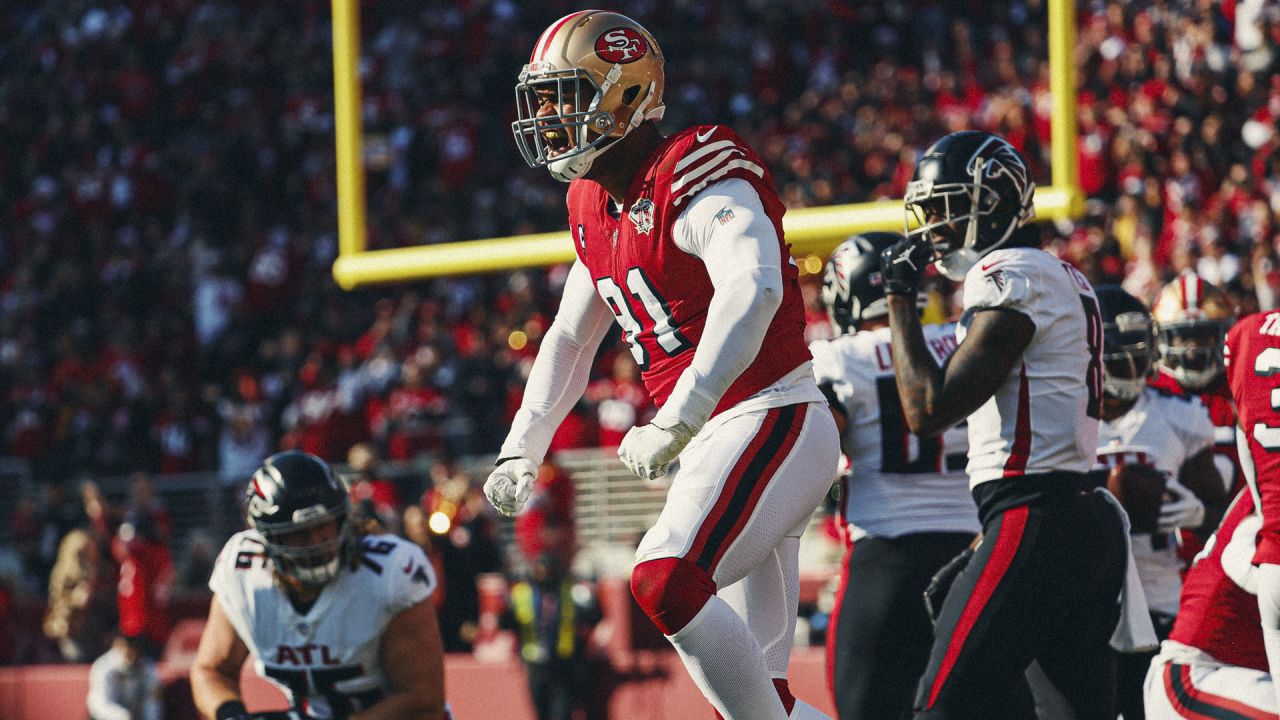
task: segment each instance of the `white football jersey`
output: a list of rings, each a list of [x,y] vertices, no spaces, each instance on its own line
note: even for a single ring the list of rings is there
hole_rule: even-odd
[[[1184,398],[1147,386],[1139,396],[1134,406],[1124,415],[1112,421],[1102,421],[1098,429],[1097,468],[1111,468],[1128,463],[1149,464],[1175,480],[1187,459],[1213,445],[1214,428],[1207,410],[1198,398]],[[1154,535],[1136,532],[1131,539],[1135,562],[1150,609],[1172,617],[1178,612],[1183,562],[1177,556],[1176,539],[1172,533]]]
[[[293,706],[317,718],[345,717],[380,701],[392,689],[380,663],[381,636],[392,617],[429,597],[437,585],[434,570],[419,546],[392,535],[371,535],[362,538],[363,556],[356,569],[344,568],[322,591],[307,613],[299,614],[275,580],[270,563],[266,560],[261,535],[253,529],[234,534],[219,554],[209,585],[237,633],[253,655],[257,672],[283,690]]]
[[[852,468],[840,500],[843,517],[854,539],[867,535],[890,538],[918,532],[979,532],[976,507],[965,479],[964,466],[968,448],[966,425],[960,424],[933,438],[919,438],[908,431],[893,372],[890,329],[885,327],[812,343],[813,367],[818,383],[829,383],[849,418],[840,444]],[[940,365],[956,347],[955,325],[924,325],[925,342]]]
[[[1086,278],[1067,263],[1040,249],[1009,248],[992,251],[972,267],[964,279],[963,312],[956,337],[962,342],[976,312],[988,308],[1008,308],[1025,314],[1036,326],[1033,339],[994,395],[969,417],[969,459],[967,470],[972,487],[991,480],[1058,471],[1086,473],[1093,465],[1102,388],[1101,360],[1102,330],[1096,295]]]

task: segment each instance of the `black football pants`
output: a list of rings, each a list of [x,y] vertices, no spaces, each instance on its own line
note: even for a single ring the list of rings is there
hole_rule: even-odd
[[[1058,473],[1048,476],[1031,476],[983,483],[974,490],[985,538],[965,570],[957,577],[942,605],[927,666],[918,686],[914,709],[917,720],[1035,720],[1034,699],[1024,671],[1037,659],[1046,677],[1081,720],[1115,720],[1114,660],[1109,643],[1119,615],[1118,597],[1124,580],[1127,547],[1119,510],[1082,475]]]
[[[866,537],[855,541],[846,554],[845,574],[829,633],[828,649],[838,720],[901,720],[910,716],[915,687],[925,667],[933,640],[933,628],[924,608],[923,594],[933,574],[972,542],[972,533],[937,532],[911,534],[895,538]]]

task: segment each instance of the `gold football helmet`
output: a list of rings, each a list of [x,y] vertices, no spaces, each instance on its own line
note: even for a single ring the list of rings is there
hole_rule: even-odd
[[[1220,378],[1224,368],[1223,355],[1225,336],[1235,317],[1235,309],[1225,293],[1188,270],[1161,289],[1154,304],[1152,314],[1157,327],[1161,364],[1187,392],[1202,392]]]
[[[518,119],[511,125],[520,152],[531,167],[545,166],[556,179],[565,182],[585,175],[595,158],[646,120],[658,120],[663,116],[664,58],[653,36],[638,23],[618,13],[586,9],[566,16],[551,24],[540,36],[528,62],[521,71],[516,89]]]

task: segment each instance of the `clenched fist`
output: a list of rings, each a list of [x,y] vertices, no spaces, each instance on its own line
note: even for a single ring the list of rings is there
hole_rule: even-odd
[[[538,465],[525,457],[500,458],[497,465],[484,484],[484,493],[492,505],[503,515],[514,516],[523,508],[531,493],[538,473]]]
[[[664,428],[652,423],[642,426],[633,427],[626,435],[618,449],[619,458],[629,470],[643,480],[649,481],[662,477],[670,465],[693,437],[693,429],[681,421],[670,428]]]

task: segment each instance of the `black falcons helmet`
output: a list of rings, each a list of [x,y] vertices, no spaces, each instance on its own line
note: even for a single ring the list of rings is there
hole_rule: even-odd
[[[309,585],[321,585],[336,577],[354,544],[354,529],[348,520],[350,501],[346,488],[324,461],[314,455],[290,450],[270,456],[254,474],[246,488],[246,511],[249,524],[263,536],[267,558],[271,559],[277,572]],[[338,524],[333,537],[318,542],[310,542],[306,531],[334,521]]]
[[[1117,285],[1100,285],[1095,288],[1103,327],[1103,349],[1104,391],[1106,395],[1123,400],[1132,400],[1141,393],[1154,369],[1158,355],[1154,325],[1150,312],[1142,302]]]
[[[888,312],[880,272],[880,253],[903,238],[899,234],[887,232],[869,232],[850,236],[832,252],[825,266],[822,296],[831,323],[838,334],[846,334],[856,331],[862,321],[886,316]]]
[[[908,236],[922,235],[935,246],[939,270],[949,279],[960,280],[980,257],[1004,244],[1014,232],[1034,217],[1033,198],[1035,187],[1025,160],[1015,148],[1002,138],[983,131],[961,131],[947,135],[928,148],[917,163],[905,194],[908,228],[912,218],[920,225],[915,230],[908,229]]]

